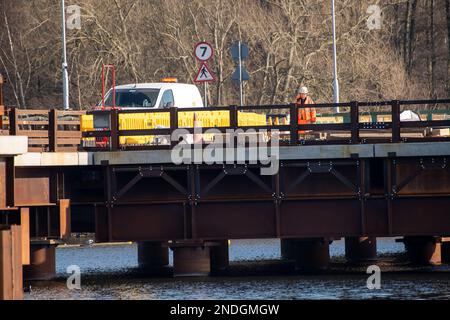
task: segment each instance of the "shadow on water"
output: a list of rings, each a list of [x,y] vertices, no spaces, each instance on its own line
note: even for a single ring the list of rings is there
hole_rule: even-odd
[[[26,299],[222,299],[385,299],[450,299],[450,267],[446,265],[441,266],[417,267],[409,265],[403,255],[403,245],[389,239],[379,239],[378,243],[379,261],[375,262],[382,269],[381,290],[368,290],[367,285],[367,266],[351,266],[344,263],[344,241],[335,241],[330,247],[332,262],[328,271],[322,274],[300,274],[295,271],[293,262],[280,260],[279,240],[252,240],[232,241],[230,248],[230,269],[225,273],[211,277],[189,278],[172,278],[172,270],[171,266],[164,269],[162,274],[154,275],[142,272],[137,266],[137,247],[133,244],[106,246],[61,247],[57,251],[57,279],[53,281],[31,283],[31,292],[25,294]],[[78,265],[81,271],[81,290],[69,290],[66,285],[67,274],[65,269],[71,265]],[[172,255],[170,255],[170,265],[172,265]]]

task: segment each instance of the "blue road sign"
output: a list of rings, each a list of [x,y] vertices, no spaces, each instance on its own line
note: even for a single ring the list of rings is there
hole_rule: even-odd
[[[236,42],[232,45],[231,50],[231,54],[234,61],[237,62],[239,61],[239,42]],[[247,58],[249,54],[249,49],[247,45],[242,43],[241,44],[241,60],[243,60]]]
[[[248,72],[247,71],[243,66],[242,69],[242,81],[248,81],[250,77]],[[232,80],[238,82],[239,82],[240,77],[239,76],[239,68],[238,66],[232,76]]]

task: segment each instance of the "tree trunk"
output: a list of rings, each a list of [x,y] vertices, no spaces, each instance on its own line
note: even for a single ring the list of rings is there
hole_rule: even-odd
[[[435,73],[436,67],[436,56],[435,25],[434,9],[435,5],[435,0],[429,0],[430,20],[429,36],[430,52],[429,67],[431,96],[436,99],[436,77]]]
[[[447,29],[447,47],[448,45],[447,54],[447,89],[447,94],[450,95],[450,0],[445,0],[446,13]]]
[[[412,66],[412,51],[414,38],[415,28],[415,17],[417,2],[417,0],[408,0],[407,2],[406,17],[405,26],[404,45],[405,43],[404,52],[404,60],[408,75],[411,74]]]

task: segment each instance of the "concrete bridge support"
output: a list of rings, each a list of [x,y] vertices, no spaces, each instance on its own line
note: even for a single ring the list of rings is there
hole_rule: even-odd
[[[56,274],[55,253],[57,244],[50,241],[44,241],[39,243],[31,243],[30,250],[30,264],[23,267],[24,277],[25,280],[50,280],[55,278]]]
[[[428,236],[407,236],[409,237],[404,237],[403,241],[410,261],[415,264],[426,265],[432,265],[441,264],[442,261],[441,256],[441,244],[440,240],[436,237]]]
[[[161,242],[138,242],[138,259],[139,267],[144,269],[153,270],[158,270],[165,267],[169,264],[169,257],[168,250],[170,249]]]
[[[208,276],[211,271],[210,247],[200,243],[178,243],[170,248],[173,250],[174,267],[173,265],[174,273],[174,277],[187,276]]]
[[[324,238],[310,238],[306,239],[300,239],[291,242],[292,246],[293,246],[295,251],[296,269],[298,270],[311,272],[324,270],[328,268],[330,259],[329,251],[329,247],[330,241]]]
[[[450,263],[450,238],[446,238],[442,240],[441,247],[441,255],[442,263]]]
[[[221,272],[227,269],[229,265],[229,244],[228,240],[221,240],[216,242],[217,245],[213,246],[210,247],[211,268],[211,272],[214,273]]]
[[[19,300],[23,299],[23,284],[22,269],[21,236],[21,227],[16,225],[10,225],[12,226],[4,227],[0,226],[0,300]]]
[[[300,239],[282,239],[280,240],[281,250],[281,258],[283,259],[290,260],[295,259],[296,252],[295,247],[295,241],[297,241]]]
[[[345,237],[345,254],[346,260],[350,263],[361,263],[373,261],[377,260],[377,243],[375,237]]]
[[[207,276],[211,274],[225,270],[228,266],[228,240],[219,240],[221,241],[203,242],[178,242],[171,245],[173,252],[174,265],[173,268],[175,277],[188,276]]]

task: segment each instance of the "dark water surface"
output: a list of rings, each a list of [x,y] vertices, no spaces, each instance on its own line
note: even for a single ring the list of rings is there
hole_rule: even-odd
[[[192,278],[153,277],[142,275],[137,267],[137,248],[134,244],[57,248],[57,269],[58,279],[50,282],[35,282],[31,284],[31,292],[25,295],[25,299],[375,299],[450,299],[450,266],[446,265],[436,267],[414,268],[404,263],[398,263],[398,254],[403,252],[403,245],[391,239],[378,239],[378,249],[381,259],[378,263],[382,271],[380,290],[369,290],[366,285],[368,275],[365,267],[356,268],[347,266],[343,263],[344,241],[336,241],[329,247],[332,258],[332,269],[330,273],[321,275],[301,275],[293,273],[285,274],[277,266],[281,265],[279,240],[233,240],[230,247],[231,276]],[[66,280],[69,275],[66,270],[69,265],[78,265],[81,271],[81,290],[69,290],[66,285]],[[253,270],[259,270],[262,266],[271,271],[250,276]],[[271,269],[270,264],[276,267]]]

